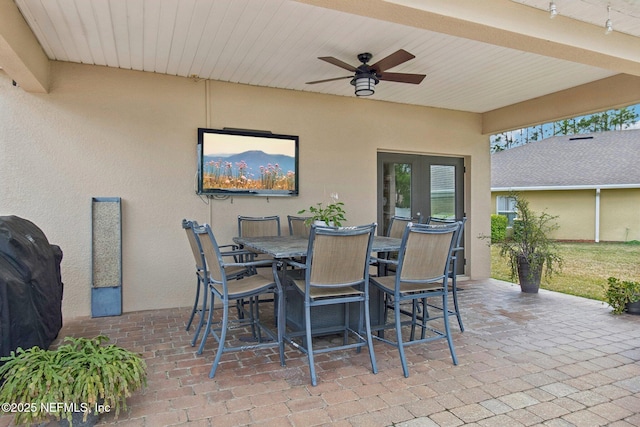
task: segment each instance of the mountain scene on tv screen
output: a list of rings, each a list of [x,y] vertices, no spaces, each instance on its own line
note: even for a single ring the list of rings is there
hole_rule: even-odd
[[[268,154],[258,149],[230,155],[207,155],[203,157],[204,164],[203,171],[203,189],[245,190],[249,191],[270,190],[290,191],[295,190],[295,157],[279,154]]]

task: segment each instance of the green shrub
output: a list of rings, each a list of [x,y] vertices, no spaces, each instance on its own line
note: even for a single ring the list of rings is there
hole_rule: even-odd
[[[640,298],[640,282],[628,281],[622,281],[614,277],[609,277],[605,294],[605,300],[613,309],[613,314],[621,314],[625,312],[627,304],[637,302]]]
[[[114,345],[103,345],[109,338],[102,335],[92,339],[65,337],[65,344],[54,350],[42,349],[36,346],[26,350],[19,348],[9,356],[0,358],[5,364],[0,367],[0,402],[12,402],[30,410],[18,411],[15,417],[16,424],[44,421],[52,416],[58,419],[63,418],[71,422],[73,414],[79,408],[84,414],[84,418],[98,410],[98,404],[115,411],[116,418],[121,409],[126,409],[126,398],[146,385],[146,364],[140,355]],[[60,407],[54,405],[58,403],[66,405]]]
[[[562,268],[563,260],[556,242],[550,236],[552,231],[557,230],[558,226],[555,222],[556,217],[545,212],[537,213],[530,208],[528,200],[517,193],[511,193],[510,197],[516,198],[517,219],[513,222],[512,236],[500,242],[500,255],[509,258],[512,278],[519,277],[519,265],[526,264],[529,269],[531,278],[533,273],[542,269],[547,278]]]
[[[507,217],[503,215],[493,214],[491,216],[491,241],[492,243],[504,241],[506,237],[506,233],[508,221]]]

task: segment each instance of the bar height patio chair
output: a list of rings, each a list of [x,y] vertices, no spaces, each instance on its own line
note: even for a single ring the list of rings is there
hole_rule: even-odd
[[[391,216],[386,232],[386,236],[401,239],[403,236],[406,228],[409,223],[415,223],[419,222],[421,218],[412,218],[400,216]],[[396,273],[396,265],[392,263],[375,263],[378,268],[379,275],[383,276]],[[383,297],[384,303],[383,315],[385,319],[387,318],[389,309],[394,309],[393,296],[385,293]],[[378,254],[379,257],[388,260],[392,259],[397,260],[398,252],[387,252]],[[379,336],[384,337],[384,329],[377,332]]]
[[[182,228],[185,230],[194,259],[196,271],[196,292],[193,307],[185,329],[189,330],[193,322],[195,315],[199,314],[199,320],[190,346],[195,346],[205,321],[205,314],[208,309],[208,287],[204,277],[206,269],[206,262],[199,239],[197,237],[194,230],[201,226],[194,220],[182,219]],[[248,268],[239,266],[228,267],[226,271],[228,280],[235,279],[251,274]],[[229,251],[222,252],[223,256],[233,257],[234,261],[237,262],[244,252],[238,250],[237,245],[224,245],[219,248],[223,249],[229,248]],[[199,305],[201,292],[202,292],[202,301],[201,306]],[[213,307],[213,300],[211,304]]]
[[[208,286],[213,301],[214,297],[221,299],[223,312],[221,321],[214,326],[213,317],[213,307],[209,310],[205,332],[198,353],[202,353],[207,336],[212,335],[218,343],[216,354],[208,377],[214,377],[223,353],[239,351],[278,347],[282,367],[285,363],[284,356],[284,343],[283,339],[285,322],[277,322],[276,334],[260,322],[258,300],[261,295],[272,294],[276,312],[278,318],[284,319],[284,301],[281,284],[277,272],[277,263],[270,260],[266,260],[237,263],[228,263],[224,261],[214,236],[209,225],[205,225],[194,230],[196,236],[200,242],[206,262],[206,267],[204,271],[204,279]],[[252,339],[256,339],[256,344],[248,344],[244,341],[239,345],[228,345],[227,335],[233,322],[235,326],[250,326],[252,333]],[[264,272],[242,277],[229,286],[227,269],[235,267],[251,268],[270,264],[272,268]],[[243,309],[245,315],[241,318],[230,320],[230,303],[239,301],[248,301],[249,309]],[[267,339],[262,339],[264,333]]]
[[[243,237],[277,236],[281,236],[280,220],[279,216],[274,215],[272,216],[263,216],[259,217],[249,216],[238,216],[238,236]]]
[[[457,222],[461,223],[453,251],[449,271],[449,278],[451,282],[452,297],[455,309],[447,311],[449,315],[455,315],[457,319],[461,333],[464,332],[464,328],[460,312],[458,300],[457,277],[458,260],[465,261],[462,258],[462,254],[464,249],[462,245],[464,228],[468,218],[464,217],[458,221],[429,216],[426,221],[426,224],[431,225],[447,225]],[[424,310],[428,311],[428,306],[425,305]],[[438,309],[440,307],[434,307]]]
[[[391,216],[385,235],[388,237],[401,238],[407,225],[412,222],[417,222],[419,221],[408,217],[396,216]],[[395,266],[389,262],[378,266],[382,276],[395,271]],[[390,259],[394,258],[397,259],[397,252],[388,252],[380,254],[379,257],[386,259]]]
[[[357,348],[368,346],[373,374],[377,372],[376,362],[373,347],[370,326],[369,299],[369,260],[376,224],[336,228],[312,225],[310,233],[308,249],[304,264],[288,259],[287,264],[303,270],[303,277],[289,270],[284,271],[288,283],[292,283],[293,290],[301,294],[304,300],[304,330],[286,332],[285,340],[308,356],[311,381],[313,386],[317,385],[317,379],[314,358],[315,354]],[[323,309],[332,305],[343,305],[343,321],[341,326],[322,327],[314,325],[314,317],[311,312],[315,309]],[[314,337],[332,334],[343,334],[342,344],[334,346],[327,345],[319,348],[314,347]],[[350,303],[357,303],[359,308],[357,326],[353,327],[350,318]],[[335,311],[338,316],[341,311]]]
[[[437,227],[410,223],[405,229],[397,261],[380,259],[379,262],[396,264],[396,275],[374,277],[370,277],[371,284],[383,292],[393,297],[394,322],[389,324],[384,317],[383,324],[373,326],[371,330],[380,331],[392,328],[396,330],[396,341],[388,340],[381,334],[375,338],[398,348],[404,376],[408,378],[409,372],[403,346],[423,343],[446,338],[454,365],[458,363],[451,336],[449,324],[449,316],[441,316],[444,328],[438,329],[430,324],[435,318],[427,317],[426,312],[421,316],[417,315],[418,303],[428,298],[439,297],[442,302],[443,311],[447,312],[448,272],[454,246],[460,226],[459,223]],[[408,313],[400,308],[402,303],[409,301],[412,305],[412,311]],[[410,326],[409,340],[405,340],[406,331],[402,331],[404,326]],[[415,339],[415,327],[422,329],[421,338]]]
[[[268,216],[248,216],[238,215],[238,237],[259,237],[280,236],[281,232],[280,217],[276,215]],[[268,259],[273,261],[273,258],[263,254],[253,252],[249,252],[244,261],[252,261]],[[238,301],[238,307],[245,307],[245,301]],[[261,268],[258,266],[253,268],[254,272],[257,273],[257,268]],[[268,298],[265,302],[272,302]]]
[[[308,238],[310,230],[310,224],[308,224],[309,217],[304,216],[300,216],[288,215],[287,217],[289,229],[289,234],[292,236],[299,236],[303,237]]]

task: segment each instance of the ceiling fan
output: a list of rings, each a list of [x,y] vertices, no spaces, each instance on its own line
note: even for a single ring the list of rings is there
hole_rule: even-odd
[[[351,84],[355,86],[355,94],[358,96],[368,96],[373,94],[375,90],[374,86],[381,80],[414,84],[420,84],[427,75],[419,74],[385,72],[389,69],[415,58],[414,55],[402,49],[397,51],[371,65],[366,64],[372,59],[372,54],[368,53],[362,53],[357,56],[362,65],[355,67],[336,58],[332,57],[319,57],[319,59],[347,70],[356,73],[353,75],[347,76],[315,81],[307,82],[307,84],[315,84],[351,78]]]

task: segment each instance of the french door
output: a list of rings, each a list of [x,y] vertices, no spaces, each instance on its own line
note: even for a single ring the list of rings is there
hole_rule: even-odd
[[[459,219],[465,216],[464,205],[464,158],[416,155],[393,153],[378,153],[377,191],[378,221],[378,233],[385,235],[391,216],[413,217],[418,221],[421,217],[425,220],[430,216],[448,219]],[[459,274],[464,271],[464,263],[458,262]]]

